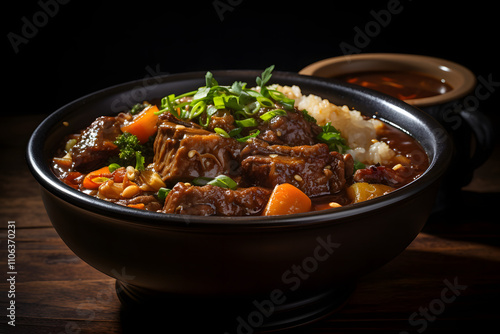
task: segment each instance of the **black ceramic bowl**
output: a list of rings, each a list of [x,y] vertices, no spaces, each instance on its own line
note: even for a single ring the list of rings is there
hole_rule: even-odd
[[[172,93],[178,94],[204,86],[204,72],[162,76],[123,84],[99,91],[79,99],[57,110],[41,123],[32,135],[27,150],[27,161],[34,176],[41,186],[42,197],[48,214],[59,235],[73,252],[93,267],[116,279],[118,295],[124,304],[163,305],[190,301],[190,313],[195,311],[194,305],[211,305],[214,300],[227,300],[220,307],[231,310],[227,325],[236,329],[285,327],[310,321],[330,311],[344,300],[359,277],[385,264],[404,250],[418,234],[430,214],[440,178],[449,165],[451,145],[444,129],[428,115],[403,102],[356,86],[290,73],[274,72],[271,82],[286,85],[299,85],[304,93],[313,93],[338,104],[345,104],[369,116],[373,115],[405,131],[419,141],[429,156],[431,166],[419,179],[400,189],[382,197],[341,208],[301,214],[265,217],[205,217],[164,214],[123,207],[88,196],[69,187],[59,181],[51,171],[50,163],[54,150],[67,134],[74,133],[88,125],[98,116],[115,114],[138,102],[156,99]],[[214,76],[220,84],[230,84],[236,80],[253,85],[260,71],[242,71],[213,71]]]

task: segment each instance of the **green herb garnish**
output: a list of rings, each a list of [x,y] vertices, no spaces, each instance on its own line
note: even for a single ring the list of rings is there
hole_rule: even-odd
[[[172,190],[164,187],[161,187],[158,191],[158,200],[160,201],[164,201],[166,198],[168,194],[168,193]]]
[[[345,139],[341,135],[340,131],[338,131],[329,121],[326,125],[322,126],[322,132],[316,138],[321,142],[326,143],[331,151],[336,151],[342,154],[346,152],[349,148],[346,143]]]
[[[232,179],[229,177],[225,175],[220,175],[215,178],[199,177],[198,177],[193,180],[192,183],[198,186],[211,185],[220,187],[234,190],[238,187],[237,183]]]
[[[347,144],[345,138],[342,137],[340,131],[335,128],[329,121],[326,125],[322,126],[322,132],[316,138],[321,142],[326,143],[331,151],[336,151],[342,154],[346,153],[346,151],[350,149]],[[359,169],[363,169],[367,166],[360,161],[354,160],[354,172]]]
[[[233,138],[239,141],[245,141],[260,134],[256,129],[250,129],[258,126],[260,121],[268,121],[277,115],[286,115],[286,110],[294,109],[294,100],[288,98],[281,92],[268,89],[267,85],[271,79],[274,66],[273,64],[263,71],[260,77],[256,77],[256,83],[260,90],[248,89],[246,82],[236,81],[230,86],[221,86],[213,76],[212,72],[207,72],[205,78],[205,85],[197,90],[177,96],[173,94],[164,97],[161,101],[161,110],[157,113],[169,112],[179,119],[197,122],[204,128],[209,127],[211,118],[220,110],[231,110],[235,120],[234,123],[235,129],[228,133],[220,128],[215,128],[214,131],[225,138]],[[255,115],[263,108],[272,109],[259,117]],[[243,129],[249,129],[245,136],[241,134]],[[191,97],[190,101],[180,100],[185,97]]]
[[[114,157],[109,160],[111,165],[115,164],[119,166],[134,166],[138,170],[144,170],[145,156],[144,158],[143,152],[147,152],[149,150],[146,146],[149,142],[144,145],[141,145],[137,137],[127,132],[125,132],[117,137],[113,143],[118,147],[120,151],[118,157]]]
[[[260,116],[260,118],[264,121],[268,121],[277,116],[280,116],[287,115],[286,111],[281,109],[275,109],[270,111],[269,111]]]
[[[122,166],[118,165],[120,164],[115,163],[111,163],[108,167],[110,172],[112,173],[113,172]]]

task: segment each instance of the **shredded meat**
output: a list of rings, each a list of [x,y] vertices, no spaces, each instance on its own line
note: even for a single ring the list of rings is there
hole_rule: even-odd
[[[174,184],[180,181],[190,181],[197,177],[215,177],[221,174],[229,175],[231,176],[236,175],[239,167],[239,159],[240,145],[236,140],[229,138],[224,138],[219,135],[209,131],[194,127],[178,124],[168,121],[163,121],[158,127],[158,131],[154,146],[154,163],[155,169],[166,183]]]

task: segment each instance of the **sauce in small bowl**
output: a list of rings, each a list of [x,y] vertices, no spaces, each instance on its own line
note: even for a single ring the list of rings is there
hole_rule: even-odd
[[[402,100],[418,99],[440,95],[448,92],[452,90],[452,86],[447,83],[445,79],[439,79],[422,73],[407,71],[366,71],[364,72],[344,74],[332,77],[340,80],[376,90]]]

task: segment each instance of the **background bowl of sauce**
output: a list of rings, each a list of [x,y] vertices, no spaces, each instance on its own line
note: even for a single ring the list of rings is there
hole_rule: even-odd
[[[344,74],[336,77],[338,79],[350,83],[373,89],[404,101],[417,100],[441,95],[449,92],[454,88],[444,80],[422,73],[410,71],[367,71],[365,72]]]
[[[464,66],[448,60],[420,55],[378,53],[376,54],[363,54],[335,57],[322,60],[309,65],[301,70],[299,74],[315,76],[326,78],[332,78],[366,87],[392,96],[418,107],[425,107],[441,105],[464,97],[472,92],[476,84],[476,79],[473,73]]]

